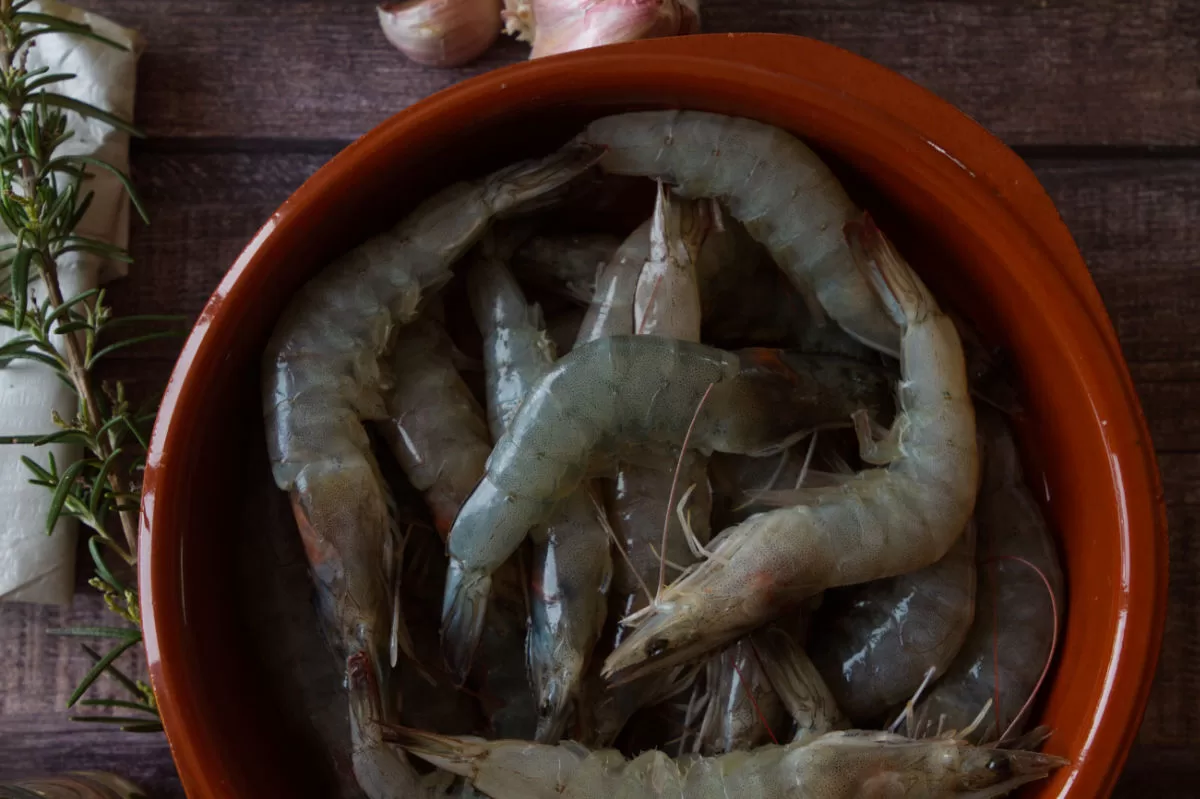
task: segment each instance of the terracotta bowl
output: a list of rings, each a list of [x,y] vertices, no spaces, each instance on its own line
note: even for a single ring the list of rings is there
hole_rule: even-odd
[[[1056,730],[1046,749],[1073,762],[1026,795],[1093,798],[1110,792],[1138,728],[1157,658],[1164,618],[1167,551],[1162,493],[1150,440],[1115,334],[1078,250],[1036,178],[1017,156],[958,110],[894,73],[830,46],[792,36],[711,35],[604,48],[500,69],[440,93],[392,117],[340,154],[302,186],[264,226],[229,272],[200,316],[172,376],[154,434],[146,476],[141,545],[143,614],[152,678],[183,784],[192,799],[317,795],[305,761],[277,722],[282,705],[260,686],[263,676],[247,649],[244,610],[226,585],[225,558],[236,536],[255,533],[229,518],[263,496],[265,457],[259,402],[259,361],[266,339],[290,294],[332,258],[406,212],[416,201],[449,182],[555,147],[595,116],[629,109],[683,107],[752,117],[799,133],[826,155],[947,304],[967,313],[993,341],[1007,348],[1018,368],[1029,409],[1021,440],[1031,483],[1041,491],[1060,542],[1069,591],[1060,655],[1039,707],[1039,720]]]

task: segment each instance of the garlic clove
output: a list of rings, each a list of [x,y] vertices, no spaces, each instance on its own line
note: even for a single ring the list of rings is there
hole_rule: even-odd
[[[410,59],[421,64],[438,67],[460,66],[476,58],[488,49],[498,36],[501,28],[500,0],[404,0],[382,4],[378,8],[379,21],[386,38]]]
[[[533,44],[531,59],[608,44],[693,32],[699,29],[698,0],[505,0],[504,20],[507,32]]]

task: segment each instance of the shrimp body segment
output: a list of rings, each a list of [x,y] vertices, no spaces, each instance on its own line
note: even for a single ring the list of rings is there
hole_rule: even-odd
[[[402,328],[388,358],[388,365],[398,378],[385,397],[389,418],[379,424],[384,438],[414,488],[422,492],[439,532],[444,538],[464,501],[481,475],[491,448],[483,411],[453,365],[452,343],[443,325],[433,318],[423,317]]]
[[[269,455],[276,486],[288,491],[317,587],[322,616],[341,657],[372,676],[354,681],[363,691],[387,695],[388,664],[395,662],[400,634],[394,554],[400,544],[388,510],[390,498],[371,451],[363,420],[388,418],[382,394],[386,387],[381,359],[390,344],[395,325],[413,320],[423,295],[449,280],[451,265],[470,248],[495,218],[543,205],[595,161],[596,153],[576,150],[506,168],[477,181],[453,185],[426,201],[395,227],[344,254],[300,289],[279,320],[264,354],[263,404]],[[367,742],[355,752],[356,775],[373,797],[405,794],[364,783],[371,773],[409,766],[377,744],[378,736],[361,726],[388,717],[352,714],[355,736]],[[368,696],[359,703],[387,708],[379,696]]]
[[[973,510],[978,484],[978,460],[973,409],[968,392],[962,348],[952,322],[942,313],[926,287],[876,229],[864,227],[862,265],[903,330],[898,411],[887,440],[873,441],[869,424],[860,425],[860,444],[865,460],[890,463],[887,467],[864,471],[831,488],[812,489],[809,503],[755,515],[714,539],[711,556],[666,589],[656,603],[625,621],[637,628],[606,661],[605,675],[623,680],[696,657],[765,623],[801,600],[826,589],[888,577],[921,568],[941,558],[958,538]]]
[[[863,275],[857,270],[842,228],[863,216],[828,167],[802,141],[777,128],[752,120],[696,111],[647,111],[605,117],[591,123],[579,139],[607,149],[599,166],[612,174],[649,176],[668,182],[681,197],[718,197],[759,242],[763,243],[803,295],[815,298],[821,308],[848,333],[876,350],[898,354],[899,336],[897,325],[882,307]]]
[[[867,726],[907,700],[923,684],[942,675],[958,653],[974,619],[976,578],[975,555],[975,524],[969,523],[958,541],[944,557],[922,569],[886,579],[827,592],[817,619],[809,652],[840,706],[857,725]]]
[[[686,756],[674,761],[659,750],[651,750],[630,761],[614,750],[591,751],[573,742],[550,747],[522,741],[491,741],[443,736],[405,728],[391,728],[388,736],[412,754],[468,780],[493,799],[730,799],[854,799],[890,796],[989,799],[1044,777],[1067,761],[1032,751],[979,748],[954,739],[914,740],[888,733],[855,731],[829,733],[809,742],[767,746],[713,757]]]
[[[976,741],[994,741],[1007,732],[1017,734],[1024,719],[1017,716],[1029,699],[1052,652],[1056,619],[1060,625],[1064,611],[1063,576],[1049,526],[1024,479],[1012,431],[997,413],[980,410],[980,425],[984,442],[984,476],[976,514],[979,537],[978,555],[980,571],[976,619],[949,670],[917,706],[918,735],[936,734],[938,730],[967,729],[989,698],[995,705],[970,738]]]

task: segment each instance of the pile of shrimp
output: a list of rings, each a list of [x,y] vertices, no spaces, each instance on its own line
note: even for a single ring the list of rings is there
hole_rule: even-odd
[[[976,332],[941,308],[927,286],[811,149],[789,133],[751,120],[690,111],[654,111],[599,118],[559,151],[445,188],[381,234],[338,258],[298,292],[275,329],[264,358],[264,411],[274,480],[289,496],[311,570],[323,627],[348,688],[352,781],[367,797],[719,797],[1000,796],[1067,763],[1035,750],[1050,731],[1025,728],[1052,659],[1063,611],[1063,579],[1050,530],[1023,477],[1010,420],[1012,390]],[[617,236],[593,224],[601,207],[643,208],[607,195],[612,186],[654,202]]]

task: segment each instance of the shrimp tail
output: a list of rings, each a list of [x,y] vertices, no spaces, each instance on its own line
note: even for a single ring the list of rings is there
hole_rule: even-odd
[[[938,307],[930,291],[907,265],[891,243],[868,215],[864,214],[862,219],[846,223],[844,232],[853,254],[855,263],[865,276],[892,319],[900,326],[921,320],[930,310]]]
[[[487,743],[481,739],[452,737],[398,725],[385,725],[383,737],[386,742],[398,745],[410,753],[433,765],[457,775],[473,779],[477,776],[476,762],[488,756]]]
[[[568,189],[571,181],[598,163],[605,153],[605,147],[575,142],[546,158],[515,164],[490,176],[489,186],[495,193],[488,200],[497,218],[529,213],[557,203]]]
[[[447,574],[442,618],[443,622],[441,634],[443,654],[449,671],[461,685],[465,682],[470,671],[476,647],[482,633],[492,582],[491,575],[468,571],[457,559],[452,558]]]

